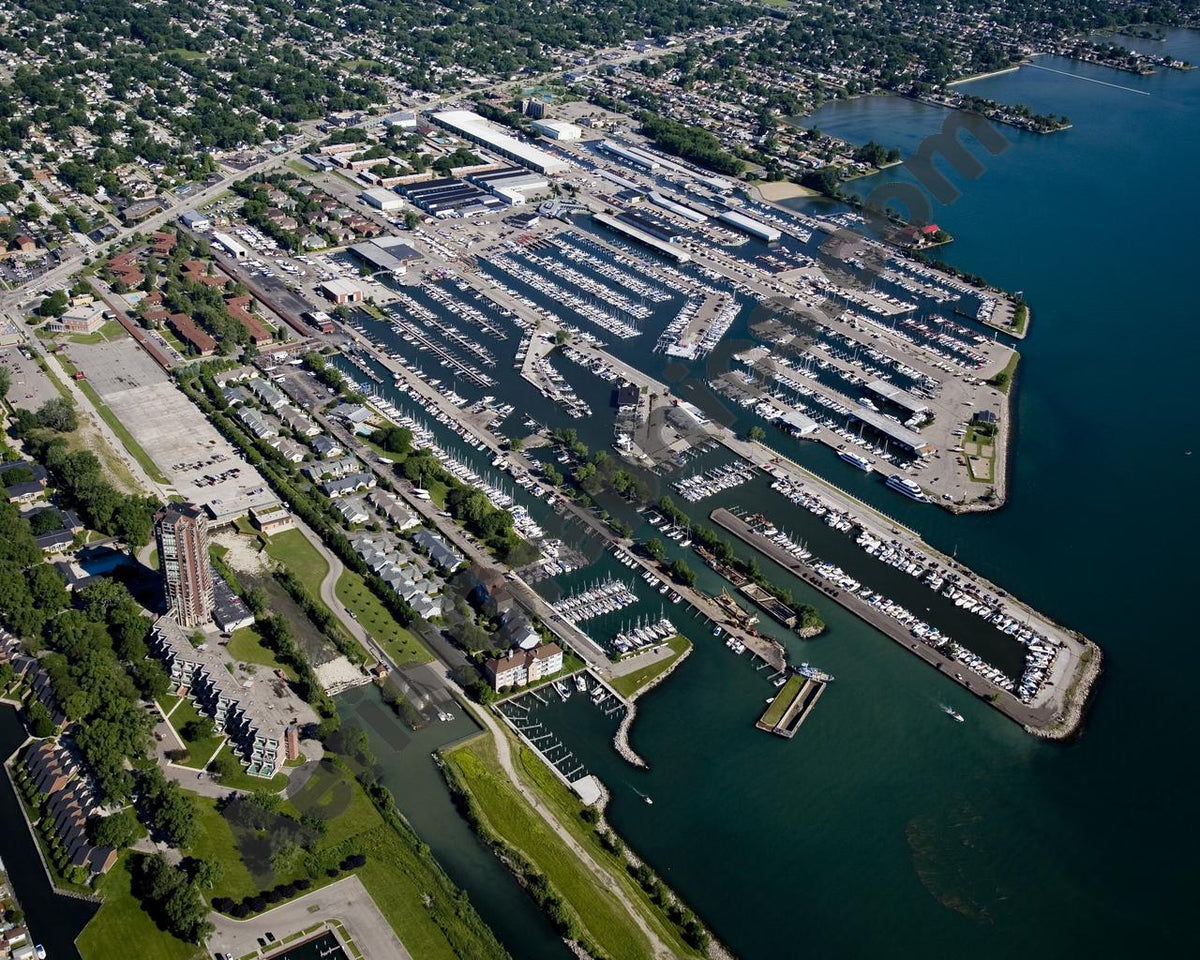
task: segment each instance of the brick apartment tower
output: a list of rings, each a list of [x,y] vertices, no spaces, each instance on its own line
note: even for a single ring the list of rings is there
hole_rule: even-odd
[[[193,504],[169,505],[155,516],[155,531],[159,558],[169,612],[174,614],[179,624],[184,627],[197,627],[210,620],[214,606],[213,575],[208,550],[207,519],[202,509]]]

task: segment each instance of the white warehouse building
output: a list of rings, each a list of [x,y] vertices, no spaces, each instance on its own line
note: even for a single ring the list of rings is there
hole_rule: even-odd
[[[522,142],[499,126],[468,110],[449,110],[432,113],[431,120],[467,140],[481,145],[501,156],[541,173],[548,175],[565,173],[570,167],[566,162],[542,150]]]
[[[544,119],[533,122],[532,128],[547,138],[562,141],[576,141],[582,138],[583,131],[580,126],[563,121]]]
[[[384,188],[372,188],[359,193],[359,199],[371,207],[385,212],[389,212],[401,209],[404,205],[404,200],[392,190]]]

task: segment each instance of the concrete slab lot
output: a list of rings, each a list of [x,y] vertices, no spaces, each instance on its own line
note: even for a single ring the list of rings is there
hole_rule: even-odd
[[[263,478],[213,426],[157,365],[130,339],[90,345],[72,344],[71,353],[74,363],[83,370],[96,391],[168,478],[178,494],[186,500],[207,507],[218,522],[230,520],[254,507],[278,501]]]

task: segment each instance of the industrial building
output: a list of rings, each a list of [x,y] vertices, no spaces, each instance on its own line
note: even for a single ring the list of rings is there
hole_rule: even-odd
[[[371,188],[359,194],[359,199],[373,208],[385,212],[390,212],[401,209],[404,204],[403,199],[392,190],[383,188]]]
[[[552,140],[565,141],[576,141],[581,139],[583,132],[582,128],[574,124],[562,121],[547,119],[538,119],[531,125],[534,130]]]
[[[215,602],[213,575],[208,551],[207,518],[202,509],[194,504],[170,505],[157,513],[155,520],[155,535],[168,608],[182,627],[195,627],[206,623],[211,617]]]
[[[704,223],[708,219],[706,215],[692,208],[676,202],[659,193],[651,191],[648,196],[651,202],[658,206],[694,223]]]
[[[402,242],[390,248],[382,244],[378,241],[367,241],[352,245],[349,250],[358,260],[374,272],[386,272],[400,277],[406,273],[406,261],[420,256],[413,248]]]
[[[415,205],[430,214],[440,218],[467,215],[501,207],[504,203],[501,199],[464,180],[448,177],[408,185],[401,188],[406,198]]]
[[[184,213],[181,217],[181,221],[186,228],[198,232],[204,232],[210,229],[211,225],[211,219],[195,210],[191,210]]]
[[[732,210],[727,210],[718,217],[720,221],[736,229],[771,244],[778,241],[782,235],[780,230]]]
[[[470,175],[467,179],[474,184],[488,191],[512,205],[520,205],[525,202],[527,194],[548,188],[549,182],[545,177],[521,167],[507,167],[501,169]]]
[[[670,243],[677,243],[685,235],[685,231],[678,228],[668,220],[651,212],[647,209],[633,209],[625,211],[618,215],[618,219],[663,241]]]
[[[653,235],[630,224],[604,213],[597,213],[592,216],[595,221],[627,238],[643,244],[668,257],[678,263],[687,263],[692,259],[689,253],[677,246],[664,241]]]
[[[561,174],[569,169],[568,163],[542,150],[524,143],[505,131],[502,127],[487,120],[472,111],[462,110],[449,110],[433,113],[431,119],[437,124],[472,142],[479,144],[514,162],[547,175]]]
[[[611,140],[605,140],[599,145],[602,151],[636,168],[646,172],[653,172],[658,170],[661,164],[658,159],[647,153]]]
[[[245,246],[227,234],[216,230],[213,234],[213,241],[221,247],[229,256],[238,261],[246,260],[249,256],[249,252]]]
[[[322,282],[319,289],[324,297],[335,304],[342,304],[352,302],[360,302],[364,299],[361,285],[355,281],[340,278]]]

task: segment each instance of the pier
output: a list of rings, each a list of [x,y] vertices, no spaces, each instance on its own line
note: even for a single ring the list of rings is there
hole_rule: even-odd
[[[803,723],[808,717],[827,686],[826,682],[793,674],[787,681],[756,723],[757,728],[788,739],[794,737]]]
[[[1090,658],[1083,655],[1092,645],[1071,636],[1069,644],[1060,638],[1067,635],[1060,629],[1054,627],[1052,635],[1068,648],[1056,665],[1056,677],[1059,682],[1040,703],[1025,704],[1011,694],[940,651],[920,641],[899,622],[876,608],[855,593],[843,589],[785,550],[769,538],[758,533],[742,518],[724,508],[718,508],[711,513],[712,521],[846,609],[1028,730],[1045,736],[1047,730],[1055,729],[1059,716],[1070,705],[1057,702],[1059,697],[1070,697],[1070,685],[1085,667]]]

